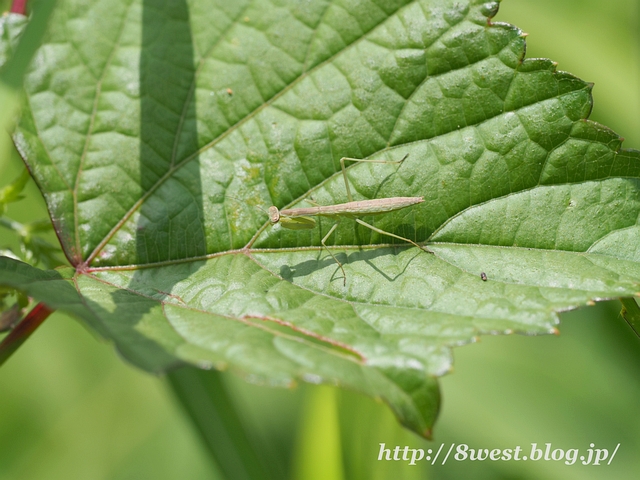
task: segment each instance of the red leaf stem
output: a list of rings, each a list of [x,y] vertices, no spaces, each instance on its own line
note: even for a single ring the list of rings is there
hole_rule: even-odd
[[[38,303],[26,316],[4,339],[0,344],[0,366],[17,350],[44,321],[53,311],[43,303]]]

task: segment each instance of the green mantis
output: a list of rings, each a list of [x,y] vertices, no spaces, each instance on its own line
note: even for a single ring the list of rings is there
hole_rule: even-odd
[[[341,263],[326,245],[327,240],[337,228],[340,218],[352,218],[359,224],[368,228],[380,234],[386,235],[404,241],[422,249],[417,243],[411,240],[380,229],[373,226],[356,217],[367,215],[373,215],[382,214],[398,210],[424,202],[424,197],[396,197],[357,201],[353,201],[345,169],[345,161],[367,162],[374,163],[401,163],[407,158],[408,154],[399,161],[391,161],[349,158],[345,157],[341,158],[340,162],[347,195],[349,202],[340,204],[302,208],[279,209],[272,205],[268,210],[269,219],[272,224],[279,224],[284,228],[294,230],[312,229],[316,227],[316,220],[312,217],[317,216],[332,217],[337,221],[322,239],[321,243],[341,269],[346,286],[346,273]]]

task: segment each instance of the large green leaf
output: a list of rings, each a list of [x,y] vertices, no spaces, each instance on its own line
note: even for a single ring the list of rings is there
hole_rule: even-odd
[[[14,138],[46,200],[65,253],[76,271],[65,277],[84,307],[80,315],[113,340],[124,356],[151,372],[185,362],[205,368],[230,368],[252,381],[288,386],[298,380],[335,383],[384,399],[408,427],[427,435],[439,409],[437,378],[451,368],[451,347],[469,342],[484,333],[546,333],[555,331],[557,312],[607,298],[637,295],[640,290],[640,152],[620,149],[621,139],[605,127],[586,120],[591,107],[591,86],[542,59],[524,60],[524,34],[514,26],[490,23],[498,2],[433,0],[252,1],[62,0],[26,81],[26,105]],[[256,207],[308,205],[307,199],[326,205],[347,201],[339,158],[399,159],[409,154],[403,165],[357,164],[348,169],[349,182],[358,199],[424,195],[425,203],[367,220],[379,228],[428,245],[434,256],[344,220],[329,241],[347,273],[346,286],[334,260],[319,244],[334,222],[323,218],[314,230],[291,231],[268,225],[267,216]],[[62,310],[73,311],[51,288],[28,293]],[[21,276],[4,274],[0,283],[28,290]],[[8,259],[0,268],[18,268]]]

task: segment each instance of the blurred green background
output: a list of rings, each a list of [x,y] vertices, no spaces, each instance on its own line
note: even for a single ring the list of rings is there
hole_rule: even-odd
[[[455,372],[442,379],[443,410],[430,443],[402,429],[385,406],[359,395],[327,387],[303,386],[291,391],[252,386],[224,375],[255,442],[265,444],[267,453],[279,470],[292,469],[291,479],[358,480],[363,479],[633,479],[640,474],[640,418],[636,415],[640,394],[640,343],[619,315],[619,303],[611,302],[561,315],[560,336],[530,337],[515,336],[483,337],[481,342],[455,350]],[[198,437],[163,379],[152,377],[123,363],[111,346],[96,338],[76,321],[55,313],[0,371],[0,479],[210,479],[218,475]],[[511,22],[529,33],[527,57],[551,57],[559,67],[595,84],[592,119],[609,126],[626,138],[625,147],[640,148],[640,6],[638,0],[504,0],[496,21]],[[465,443],[474,448],[510,448],[551,442],[554,448],[611,448],[622,444],[611,466],[567,466],[560,462],[450,462],[445,466],[409,466],[401,462],[377,462],[379,443],[435,450],[443,443]],[[46,217],[46,208],[33,182],[26,188],[27,199],[10,206],[8,216],[24,222]],[[22,165],[7,136],[0,137],[0,186],[20,174]],[[6,230],[0,230],[0,247],[16,244]],[[10,2],[1,1],[4,12]]]

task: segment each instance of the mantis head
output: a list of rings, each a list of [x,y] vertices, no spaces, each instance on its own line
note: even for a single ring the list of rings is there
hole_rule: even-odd
[[[315,220],[306,216],[296,216],[282,215],[276,206],[271,206],[268,210],[269,219],[272,224],[280,223],[283,228],[294,230],[313,229],[316,224]]]
[[[271,223],[275,224],[279,222],[280,220],[280,213],[277,207],[273,206],[269,207],[268,212],[269,218]]]

